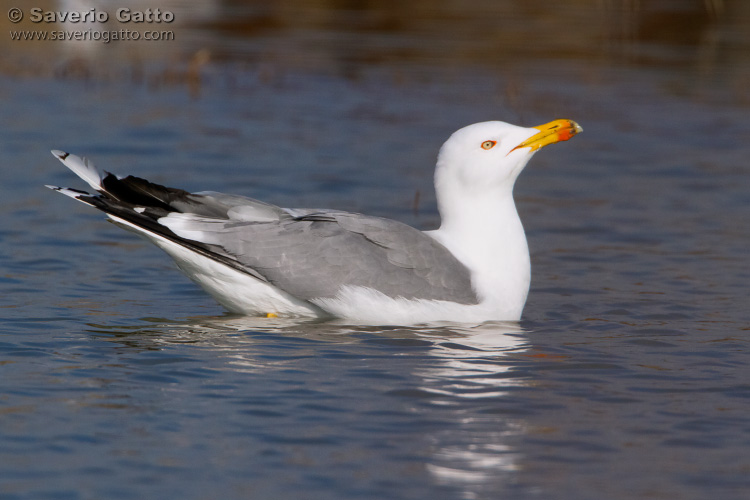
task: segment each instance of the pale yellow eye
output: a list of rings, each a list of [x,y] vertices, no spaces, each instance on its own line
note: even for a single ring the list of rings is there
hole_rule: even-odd
[[[494,147],[497,143],[496,141],[488,140],[481,144],[481,147],[486,150],[488,150]]]

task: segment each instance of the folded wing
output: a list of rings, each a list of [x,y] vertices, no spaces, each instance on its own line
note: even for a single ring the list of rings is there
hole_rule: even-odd
[[[436,240],[409,226],[392,220],[338,211],[295,209],[284,209],[249,198],[212,192],[193,193],[163,186],[132,176],[122,178],[96,169],[90,162],[76,156],[54,150],[56,157],[99,192],[94,195],[68,188],[49,187],[97,208],[108,214],[187,248],[272,285],[304,301],[333,297],[345,286],[370,288],[393,298],[443,300],[467,304],[477,304],[469,270]]]

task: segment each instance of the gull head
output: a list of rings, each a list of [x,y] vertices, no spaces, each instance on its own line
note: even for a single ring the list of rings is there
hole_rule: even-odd
[[[449,183],[452,187],[477,193],[489,189],[495,190],[502,186],[512,189],[516,179],[534,153],[544,146],[569,139],[583,129],[573,120],[561,119],[535,127],[526,128],[499,121],[492,121],[473,124],[456,131],[443,145],[438,156],[436,175],[436,188],[440,189],[440,185]]]

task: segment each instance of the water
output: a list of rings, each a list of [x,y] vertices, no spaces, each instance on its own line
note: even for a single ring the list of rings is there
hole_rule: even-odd
[[[195,23],[174,27],[182,39],[142,55],[132,46],[99,47],[76,60],[69,46],[7,45],[0,85],[2,99],[0,261],[0,499],[278,498],[451,499],[746,498],[750,489],[748,246],[750,199],[748,187],[748,13],[744,2],[658,2],[633,10],[617,3],[571,6],[552,19],[535,2],[494,2],[477,11],[518,21],[498,33],[477,12],[459,18],[449,2],[418,6],[409,16],[397,10],[320,8],[302,1],[295,7],[306,16],[230,2],[187,12]],[[585,133],[536,155],[515,188],[531,249],[534,280],[522,323],[408,328],[241,318],[228,315],[178,272],[156,248],[104,222],[97,212],[42,188],[43,183],[83,187],[47,151],[55,147],[90,156],[100,167],[194,190],[209,189],[245,194],[286,206],[326,206],[390,217],[427,229],[438,223],[430,180],[437,148],[454,129],[471,122],[498,118],[530,126],[564,116],[582,123]],[[207,46],[212,59],[191,78],[190,59]],[[463,27],[452,41],[442,36],[457,18]]]

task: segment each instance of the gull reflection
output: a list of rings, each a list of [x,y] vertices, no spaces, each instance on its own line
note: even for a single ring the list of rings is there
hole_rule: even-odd
[[[432,435],[433,459],[426,466],[438,483],[461,488],[464,498],[473,498],[484,491],[498,491],[500,484],[509,482],[518,468],[519,454],[512,445],[513,438],[524,433],[523,422],[503,414],[497,407],[513,388],[524,384],[524,380],[513,376],[511,357],[528,350],[523,331],[517,323],[499,323],[495,322],[472,327],[455,326],[450,328],[450,336],[435,343],[430,353],[438,362],[415,373],[422,378],[424,389],[441,393],[443,397],[440,404],[453,406],[452,414],[456,416],[454,427]]]
[[[498,375],[509,370],[509,364],[497,362],[498,358],[502,358],[511,353],[526,350],[522,330],[516,322],[489,322],[475,327],[453,326],[449,329],[450,336],[446,336],[446,332],[440,332],[442,341],[436,342],[435,347],[429,354],[441,360],[436,366],[422,370],[418,373],[427,381],[451,381],[447,387],[455,397],[468,398],[484,398],[500,396],[505,394],[504,388],[515,383],[512,379],[503,381],[503,385],[498,385]]]
[[[201,317],[178,321],[154,318],[138,326],[95,326],[89,332],[132,349],[174,351],[175,345],[183,344],[210,351],[209,355],[194,355],[197,359],[210,360],[216,370],[262,375],[263,379],[278,380],[277,374],[283,379],[311,383],[310,390],[365,418],[374,411],[369,405],[376,405],[378,418],[382,418],[381,409],[394,416],[385,426],[385,435],[390,436],[390,425],[404,444],[403,454],[422,460],[423,473],[437,484],[462,491],[460,498],[477,498],[503,489],[514,483],[522,456],[516,444],[527,430],[513,391],[526,384],[527,371],[514,369],[525,362],[525,352],[529,346],[525,333],[517,323],[488,323],[477,326],[447,325],[424,327],[392,327],[353,325],[332,321],[227,316]],[[352,386],[366,391],[365,399],[351,398]],[[365,444],[373,437],[348,430]],[[421,420],[435,423],[433,427],[424,428],[413,422]],[[333,419],[329,425],[346,430],[347,425]],[[283,393],[279,406],[300,404],[293,401],[283,401]],[[326,380],[330,385],[324,387],[316,385],[316,380]]]

